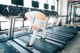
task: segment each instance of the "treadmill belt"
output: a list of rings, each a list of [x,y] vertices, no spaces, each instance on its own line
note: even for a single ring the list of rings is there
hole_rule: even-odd
[[[63,30],[61,29],[62,30],[58,29],[47,29],[50,30],[52,33],[54,31],[63,33],[75,35],[78,33],[76,32],[64,31],[68,29]]]
[[[56,34],[67,37],[71,38],[75,35],[71,34],[69,34],[65,32],[66,33],[60,32],[62,31],[58,32],[60,31],[56,31],[49,29],[45,31],[48,33],[55,34]],[[51,32],[50,33],[50,31],[51,31]]]
[[[67,27],[58,26],[53,28],[57,28],[62,29],[73,30],[79,30],[76,28],[68,27]]]
[[[65,44],[68,40],[69,42],[69,38],[63,36],[51,34],[49,33],[47,33],[46,36],[47,39],[51,39],[51,40],[59,42]],[[40,36],[42,36],[42,33],[40,32],[37,34]]]
[[[25,30],[20,30],[22,31],[14,32],[14,38],[16,38],[27,35],[29,33]]]
[[[76,32],[65,31],[61,30],[57,29],[59,30],[54,29],[52,29],[56,31],[65,33],[70,34],[76,35],[78,33]]]
[[[33,48],[41,52],[42,53],[56,53],[61,50],[61,47],[60,47],[56,45],[51,44],[45,41],[46,42],[39,40],[41,39],[36,38],[36,39],[33,44]],[[19,40],[25,43],[26,44],[28,44],[30,40],[30,35],[26,35],[28,36],[23,36],[16,39],[14,39],[14,41]],[[18,41],[17,41],[20,45],[22,43]],[[24,45],[24,47],[25,47],[25,46]],[[46,49],[46,47],[47,47],[47,48]]]
[[[30,52],[26,50],[22,47],[12,40],[10,40],[6,42],[8,42],[8,43],[18,51],[20,52],[18,53],[30,53]]]
[[[52,29],[60,30],[64,31],[73,32],[73,33],[78,31],[78,30],[73,28],[73,29],[66,27],[68,28],[60,27],[55,27]]]
[[[1,43],[0,44],[0,51],[2,49],[4,53],[18,53],[16,51],[5,42]]]

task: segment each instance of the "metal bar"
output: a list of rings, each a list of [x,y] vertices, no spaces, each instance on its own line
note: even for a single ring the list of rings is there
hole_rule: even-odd
[[[14,32],[15,22],[15,18],[13,18],[12,27],[11,35],[11,39],[15,38],[12,36],[14,36]]]
[[[0,32],[1,30],[1,20],[0,22]]]
[[[13,18],[12,17],[8,17],[10,18],[10,28],[8,30],[8,35],[10,39],[11,39],[11,38],[12,26]]]
[[[74,11],[73,22],[76,18],[76,6],[74,6]]]
[[[70,15],[70,20],[69,24],[70,24],[72,15],[72,5],[71,3]]]
[[[57,14],[58,12],[59,0],[57,0]]]
[[[66,20],[66,24],[68,24],[68,19],[69,7],[69,3],[68,1],[67,9],[67,13]]]

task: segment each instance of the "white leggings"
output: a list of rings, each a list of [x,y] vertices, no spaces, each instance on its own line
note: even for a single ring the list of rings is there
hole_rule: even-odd
[[[33,24],[35,26],[39,29],[41,25],[41,27],[43,32],[43,34],[42,38],[45,38],[46,32],[46,20],[40,20],[36,18]],[[33,33],[31,37],[29,45],[32,45],[34,41],[36,38],[36,37],[38,30],[34,30],[33,28]],[[30,29],[31,29],[31,28],[30,27]]]

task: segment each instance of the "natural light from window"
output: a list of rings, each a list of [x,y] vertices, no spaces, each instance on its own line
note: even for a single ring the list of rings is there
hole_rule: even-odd
[[[24,0],[24,7],[34,8],[32,6],[32,0]],[[10,22],[2,22],[1,24],[1,28],[4,29],[8,29],[10,26]],[[38,0],[39,3],[39,9],[44,9],[44,3],[48,3],[46,2],[47,0]],[[0,4],[9,5],[14,5],[12,4],[11,4],[11,0],[5,0],[7,1],[3,0],[0,0]],[[48,0],[49,7],[48,11],[49,10],[51,10],[51,5],[54,5],[55,7],[56,3],[55,0]],[[22,21],[16,21],[15,27],[22,27]],[[29,26],[30,25],[29,21],[24,21],[24,26]],[[0,21],[5,21],[5,18],[1,18],[1,15],[0,17]],[[49,22],[50,22],[54,21],[50,19]],[[16,24],[21,23],[18,25]],[[37,0],[33,0],[36,1],[37,1]],[[6,21],[7,21],[7,20],[6,19]],[[5,25],[5,26],[4,27],[4,25]]]

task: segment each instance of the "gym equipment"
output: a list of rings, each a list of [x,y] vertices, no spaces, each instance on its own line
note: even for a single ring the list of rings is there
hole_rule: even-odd
[[[73,28],[72,30],[68,29],[67,31],[67,28],[59,27],[53,27],[53,29],[47,29],[46,32],[47,30],[46,38],[49,39],[59,42],[64,44],[68,42],[67,41],[71,40],[74,36],[74,33],[76,35],[78,31],[76,31],[78,30]],[[38,32],[39,37],[41,35],[43,34],[40,32]],[[68,31],[71,31],[74,30],[72,33]],[[56,28],[58,29],[55,29]],[[59,28],[60,28],[60,29],[59,30]],[[66,31],[65,32],[65,30],[66,30]],[[50,33],[50,31],[51,31],[51,32]],[[50,35],[51,34],[53,35]]]
[[[55,10],[55,5],[54,7],[55,1],[53,0],[53,5],[51,5],[51,10]]]
[[[29,32],[25,31],[22,30],[22,31],[15,32],[14,34],[14,38],[17,38],[30,35],[30,36],[32,35],[27,33]],[[39,37],[38,35],[37,37]]]
[[[51,8],[51,10],[55,10],[55,6],[52,5]]]
[[[2,34],[1,36],[0,34],[0,43],[3,42],[5,42],[9,39],[7,35],[6,34]]]
[[[55,27],[51,28],[53,29],[48,29],[45,31],[49,33],[61,35],[67,37],[69,37],[71,39],[77,34],[78,30],[76,28],[64,27],[59,26]],[[50,31],[51,31],[52,32],[50,32]],[[72,32],[71,33],[71,31],[72,31]]]
[[[49,5],[45,3],[44,5],[44,9],[48,9],[49,7]]]
[[[77,9],[76,11],[77,6],[80,2],[80,0],[68,0],[68,3],[67,8],[68,6],[67,11],[67,15],[66,24],[73,24],[73,21],[77,19],[75,18],[78,16],[75,16],[76,14]]]
[[[49,10],[43,10],[43,12],[48,18],[50,11]]]
[[[1,53],[2,50],[2,53],[20,53],[18,52],[17,52],[13,49],[15,48],[10,47],[8,43],[7,44],[7,39],[8,39],[6,34],[2,34],[1,36],[0,34],[0,53]]]
[[[13,41],[8,39],[9,38],[6,34],[2,34],[1,36],[0,34],[0,53],[30,53],[30,52],[26,50],[17,44]]]
[[[66,44],[67,41],[69,41],[69,39],[73,37],[71,37],[69,38],[64,36],[61,36],[57,34],[51,34],[48,32],[46,36],[46,38],[51,40],[59,42],[59,43]],[[27,31],[19,31],[14,33],[14,38],[18,38],[24,36],[29,35]],[[37,35],[41,37],[42,33],[40,32],[39,31]]]
[[[11,0],[11,3],[17,5],[22,5],[23,6],[24,5],[24,1],[22,0]]]
[[[40,9],[32,8],[30,8],[30,11],[39,11],[43,13],[44,12]]]
[[[49,40],[55,41],[61,43],[65,45],[69,40],[69,38],[64,36],[61,36],[57,34],[54,34],[46,33],[46,39],[51,39]],[[41,37],[42,35],[42,33],[40,31],[37,35]]]
[[[78,31],[78,28],[67,27],[57,26],[52,27],[54,28],[51,27],[51,29],[56,31],[62,32],[70,34],[72,34],[76,35]],[[50,29],[50,27],[48,28],[46,29]]]
[[[14,48],[10,47],[7,42],[3,42],[1,43],[0,44],[0,52],[2,49],[2,53],[20,53],[18,51],[16,52]]]
[[[11,16],[17,16],[22,13],[25,13],[29,11],[29,8],[21,7],[13,6],[9,6],[9,12]]]
[[[28,35],[28,32],[25,30],[21,30],[23,31],[14,32],[14,38],[17,38],[23,36]]]
[[[75,31],[73,30],[77,31],[78,29],[77,28],[69,27],[68,27],[56,26],[56,28],[66,29],[68,30],[72,30]]]
[[[79,30],[72,28],[74,29],[69,28],[59,27],[54,27],[53,30],[58,30],[56,31],[65,32],[63,33],[67,32],[65,33],[76,35],[78,31]]]
[[[35,52],[33,51],[36,50],[39,52],[44,53],[56,53],[62,49],[64,47],[62,46],[58,46],[57,43],[56,45],[54,40],[53,42],[54,44],[47,42],[47,38],[45,41],[42,41],[38,38],[36,38],[35,42],[34,40],[33,49],[35,50],[31,50],[25,46],[27,45],[25,44],[28,44],[30,40],[30,36],[32,36],[28,34],[28,35],[23,34],[26,36],[22,36],[18,38],[16,38],[13,40],[24,48],[31,51],[31,52]],[[58,42],[58,44],[59,44],[59,43]],[[47,48],[46,49],[46,47],[47,47]]]
[[[39,2],[35,1],[32,1],[32,7],[33,7],[36,8],[34,7],[39,8]]]
[[[56,31],[58,30],[54,31],[56,30],[47,29],[46,33],[47,31],[47,33],[56,34],[67,37],[71,39],[75,36],[73,34],[69,34],[65,32],[66,33],[64,33],[60,31]],[[51,32],[50,33],[50,31],[51,31]]]
[[[49,9],[49,7],[48,0],[46,0],[46,3],[44,3],[44,9]]]
[[[7,5],[0,4],[0,14],[4,16],[8,16],[9,12],[7,10]]]
[[[27,50],[26,50],[22,47],[16,43],[12,40],[8,40],[10,41],[7,41],[11,46],[12,47],[18,51],[20,53],[31,53]]]

